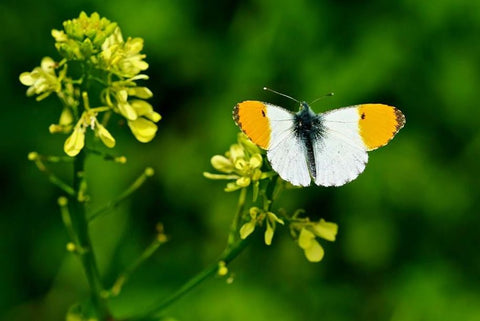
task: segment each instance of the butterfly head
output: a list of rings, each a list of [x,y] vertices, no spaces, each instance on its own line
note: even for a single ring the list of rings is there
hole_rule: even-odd
[[[300,111],[304,111],[303,110],[307,111],[311,110],[310,106],[307,104],[308,103],[304,101],[300,103]]]
[[[301,116],[303,118],[310,118],[316,115],[315,114],[315,113],[305,101],[304,101],[300,103],[300,107],[298,113],[297,111],[297,116]]]

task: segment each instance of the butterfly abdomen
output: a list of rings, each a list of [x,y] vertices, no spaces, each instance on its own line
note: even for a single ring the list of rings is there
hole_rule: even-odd
[[[314,153],[314,142],[321,140],[324,132],[324,126],[321,117],[312,112],[308,105],[306,103],[302,103],[302,109],[295,115],[294,122],[294,131],[296,136],[301,139],[305,147],[307,153],[308,165],[311,176],[314,178],[317,176],[316,169]]]

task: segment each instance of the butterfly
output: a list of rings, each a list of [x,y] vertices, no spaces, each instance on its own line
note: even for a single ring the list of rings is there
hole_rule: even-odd
[[[405,117],[399,109],[383,104],[363,104],[340,108],[317,114],[313,112],[309,105],[305,102],[300,102],[288,96],[281,94],[300,103],[299,111],[295,113],[275,105],[259,101],[245,101],[237,104],[233,110],[233,118],[236,123],[252,142],[266,150],[267,157],[273,170],[277,172],[282,179],[296,186],[310,186],[312,179],[317,186],[341,186],[357,178],[359,174],[363,172],[368,161],[368,151],[374,150],[387,144],[405,124]]]

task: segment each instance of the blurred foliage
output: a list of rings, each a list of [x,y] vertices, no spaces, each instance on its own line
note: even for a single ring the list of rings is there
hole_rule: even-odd
[[[155,232],[155,224],[161,220],[170,239],[131,279],[119,296],[110,302],[114,312],[123,316],[142,309],[171,292],[218,256],[225,243],[236,200],[234,193],[225,194],[221,183],[204,179],[202,172],[210,169],[210,157],[225,150],[236,138],[237,129],[230,115],[235,103],[255,98],[297,110],[293,102],[261,90],[264,85],[308,101],[333,90],[336,95],[312,106],[318,112],[332,108],[367,102],[381,102],[399,107],[407,117],[407,125],[388,146],[370,154],[370,163],[357,180],[341,188],[313,187],[286,192],[279,203],[288,210],[303,206],[313,219],[321,217],[340,224],[336,243],[327,243],[326,256],[320,264],[308,263],[286,233],[277,233],[271,247],[265,246],[260,238],[228,268],[236,275],[231,285],[221,278],[209,280],[166,311],[176,320],[384,320],[480,320],[480,260],[478,256],[480,192],[480,139],[477,95],[480,82],[480,2],[463,0],[415,1],[224,1],[57,1],[8,0],[0,2],[0,81],[3,100],[0,151],[1,190],[0,215],[0,320],[64,320],[65,310],[87,294],[86,283],[78,261],[64,249],[68,238],[62,224],[56,200],[61,195],[26,158],[31,150],[47,154],[60,154],[65,137],[49,135],[48,126],[56,121],[61,108],[52,97],[38,103],[25,96],[25,87],[17,80],[20,73],[38,65],[42,56],[56,57],[50,30],[59,28],[64,20],[95,11],[120,24],[125,34],[144,38],[150,77],[148,85],[154,94],[151,104],[163,117],[155,140],[146,146],[138,142],[119,124],[110,130],[117,139],[116,153],[129,156],[127,165],[106,163],[92,156],[87,164],[93,207],[117,195],[148,165],[154,168],[157,175],[112,214],[95,221],[91,231],[102,273],[108,285],[149,244]],[[66,164],[60,173],[70,178],[71,168]]]

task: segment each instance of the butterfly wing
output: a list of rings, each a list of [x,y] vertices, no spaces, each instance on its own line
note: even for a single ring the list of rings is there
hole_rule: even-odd
[[[294,114],[283,108],[270,104],[257,101],[246,101],[236,105],[233,112],[234,118],[237,124],[248,137],[257,145],[267,150],[267,156],[273,169],[279,174],[281,178],[297,186],[306,186],[310,185],[311,180],[306,158],[305,144],[294,134]]]
[[[403,126],[405,122],[405,118],[401,112],[394,107],[380,104],[365,104],[333,110],[319,115],[323,125],[323,132],[321,138],[313,142],[313,147],[316,171],[315,184],[325,186],[341,186],[355,179],[365,168],[368,158],[367,151],[386,145]]]

